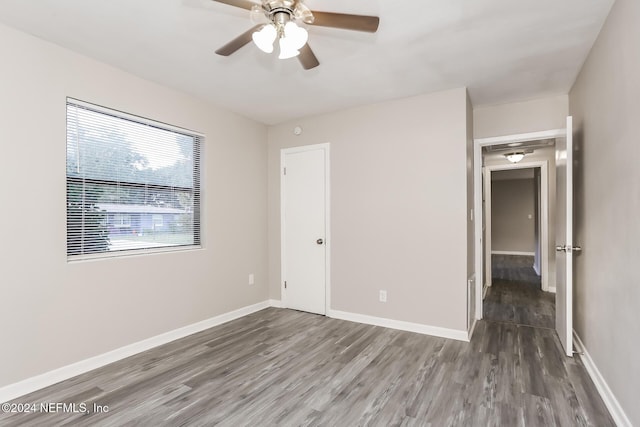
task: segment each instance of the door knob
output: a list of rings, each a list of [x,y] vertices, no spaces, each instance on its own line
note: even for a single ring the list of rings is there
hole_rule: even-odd
[[[556,246],[556,251],[559,252],[566,252],[570,253],[575,252],[581,252],[582,250],[583,249],[579,246],[573,246],[573,247],[569,245],[565,245],[561,246]]]
[[[322,245],[324,242],[322,238],[318,239],[317,239],[316,243],[319,245]]]

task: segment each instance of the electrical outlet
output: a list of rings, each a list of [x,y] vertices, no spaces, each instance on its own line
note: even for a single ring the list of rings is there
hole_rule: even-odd
[[[254,285],[255,281],[254,278],[254,274],[252,273],[253,274],[249,274],[248,284],[250,285]]]
[[[385,303],[387,302],[387,291],[385,290],[380,290],[379,293],[379,301]]]

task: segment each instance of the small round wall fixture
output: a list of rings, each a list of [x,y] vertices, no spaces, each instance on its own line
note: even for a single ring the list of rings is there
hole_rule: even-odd
[[[302,128],[300,126],[296,126],[295,128],[294,126],[293,133],[296,135],[301,135],[302,133]]]

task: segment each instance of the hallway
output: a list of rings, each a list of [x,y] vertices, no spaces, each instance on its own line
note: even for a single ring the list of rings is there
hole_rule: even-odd
[[[520,325],[553,329],[555,325],[555,294],[542,291],[540,279],[536,274],[533,268],[533,257],[508,255],[492,255],[492,272],[493,282],[485,297],[483,307],[483,319],[490,321],[508,322]]]

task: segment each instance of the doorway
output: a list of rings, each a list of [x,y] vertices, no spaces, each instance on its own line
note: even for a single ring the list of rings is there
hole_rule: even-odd
[[[553,263],[552,273],[547,276],[555,279],[555,284],[548,286],[556,288],[555,301],[555,328],[566,355],[573,356],[572,334],[573,312],[572,296],[573,292],[573,256],[582,249],[573,243],[573,128],[572,117],[568,116],[566,122],[566,128],[554,130],[515,135],[478,139],[474,140],[474,197],[475,245],[476,249],[475,264],[476,280],[475,291],[475,306],[468,312],[474,312],[477,320],[483,319],[483,282],[486,275],[486,251],[484,247],[485,238],[482,173],[483,165],[482,149],[486,147],[496,147],[515,148],[534,141],[555,140],[555,166],[549,170],[554,172],[554,184],[549,185],[550,190],[555,190],[556,197],[549,198],[556,205],[548,210],[555,215],[554,220],[549,220],[549,225],[555,227],[555,245],[549,248],[548,260]],[[521,160],[527,153],[519,152],[517,161]]]
[[[555,292],[552,277],[554,272],[552,258],[554,224],[555,191],[551,191],[555,185],[554,162],[554,140],[528,142],[530,154],[527,160],[513,164],[505,163],[502,152],[498,147],[492,150],[483,150],[482,203],[483,254],[531,256],[534,270],[541,280],[541,290]],[[492,258],[484,255],[483,286],[492,286]],[[501,191],[495,198],[493,187]],[[499,211],[493,212],[492,205],[496,205]]]
[[[492,255],[510,255],[514,253],[501,254],[501,248],[491,248],[491,206],[485,203],[491,199],[491,176],[502,171],[515,171],[521,169],[534,169],[534,178],[539,181],[539,197],[536,201],[539,206],[538,231],[539,243],[532,249],[518,251],[511,248],[513,252],[525,252],[521,255],[533,256],[533,260],[527,273],[541,277],[538,287],[545,292],[553,293],[555,289],[555,213],[556,209],[555,196],[555,155],[555,144],[557,139],[566,136],[566,129],[475,140],[474,157],[476,180],[475,196],[476,246],[482,249],[476,253],[476,275],[481,279],[476,282],[476,311],[478,320],[484,317],[484,299],[493,283],[493,260],[517,264],[523,260],[494,257]],[[513,151],[524,152],[524,157],[517,163],[510,163],[505,156]],[[504,295],[503,300],[508,300],[514,296]],[[519,319],[526,319],[526,315],[522,314]],[[510,318],[517,319],[515,312]],[[529,263],[531,258],[523,262]],[[495,266],[499,269],[505,266]]]
[[[483,319],[552,329],[555,324],[555,296],[549,292],[549,207],[548,165],[553,159],[553,141],[537,141],[517,147],[522,150],[527,150],[529,158],[542,159],[537,161],[523,161],[511,164],[504,164],[504,156],[499,147],[483,150],[485,168],[484,187],[485,259]]]
[[[329,144],[319,144],[281,150],[281,255],[282,299],[284,307],[323,315],[327,313],[329,305],[329,176]]]

